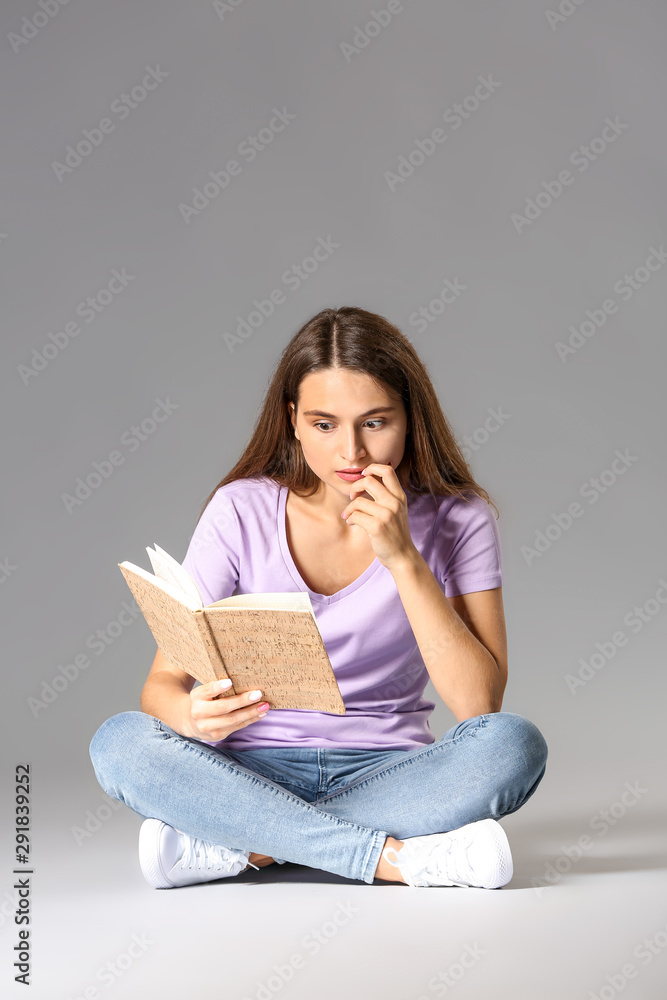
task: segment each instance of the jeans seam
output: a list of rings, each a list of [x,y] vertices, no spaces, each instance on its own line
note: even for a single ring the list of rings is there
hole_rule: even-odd
[[[375,878],[375,873],[379,861],[382,845],[389,835],[384,831],[375,831],[373,839],[370,845],[364,862],[363,871],[363,881],[371,885]],[[372,859],[377,848],[378,861],[372,867]],[[370,879],[367,877],[373,875]]]
[[[317,809],[318,813],[328,821],[332,821],[337,827],[352,827],[356,830],[362,832],[370,831],[372,835],[371,846],[367,853],[364,868],[364,875],[368,866],[368,861],[379,832],[369,827],[364,827],[352,822],[339,819],[323,810],[319,810],[316,805],[306,802],[298,796],[293,796],[300,808],[311,809]],[[226,760],[218,760],[202,751],[186,739],[175,739],[176,744],[186,750],[194,753],[210,761],[217,766],[230,768],[251,782],[257,783],[257,777],[242,770],[238,767]],[[277,795],[290,799],[292,798],[284,789],[277,787],[271,790]],[[167,738],[172,738],[166,733]]]
[[[190,739],[172,730],[158,719],[153,716],[153,728],[158,732],[168,738],[175,738],[196,749],[198,741]],[[265,771],[253,761],[252,767],[248,766],[248,770],[278,784],[279,784],[273,776]],[[307,792],[310,790],[311,785],[303,784],[297,780],[290,780],[288,784],[301,788]],[[208,754],[204,751],[200,751],[202,755],[211,759],[216,760],[214,756]],[[225,760],[224,763],[229,763],[232,767],[234,762]],[[218,749],[209,745],[209,749]]]
[[[245,764],[240,765],[248,767],[248,770],[252,771],[265,778],[278,784],[280,784],[272,774],[268,773],[259,765],[254,761],[252,761],[252,767]],[[303,783],[296,779],[289,778],[291,779],[285,781],[291,786],[300,788],[305,792],[310,792],[311,786]]]
[[[318,762],[318,782],[317,795],[319,792],[320,788],[328,788],[328,780],[326,762],[326,750],[323,748],[318,748],[317,754]]]
[[[387,765],[381,765],[380,769],[371,774],[355,780],[341,789],[317,800],[318,804],[325,803],[329,800],[338,797],[344,798],[350,791],[362,788],[381,777],[384,778],[394,771],[409,765],[415,760],[422,759],[422,755],[426,757],[449,745],[455,745],[467,737],[473,737],[487,725],[487,715],[479,715],[480,722],[476,727],[467,729],[458,736],[446,741],[439,740],[423,748],[411,753],[404,759]]]

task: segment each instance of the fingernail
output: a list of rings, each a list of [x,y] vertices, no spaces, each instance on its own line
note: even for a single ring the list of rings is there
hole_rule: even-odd
[[[261,690],[256,690],[252,692],[251,692],[249,696],[249,700],[254,701],[261,697],[262,693]]]
[[[232,685],[232,681],[229,678],[220,680],[219,685],[220,689],[224,689],[229,687]]]
[[[259,705],[257,709],[261,710],[265,715],[269,708],[270,708],[269,703],[266,703],[266,702]]]

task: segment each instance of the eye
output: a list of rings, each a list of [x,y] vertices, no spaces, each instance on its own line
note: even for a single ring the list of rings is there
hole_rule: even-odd
[[[383,424],[387,421],[379,418],[372,420],[366,421],[365,423]],[[324,425],[326,425],[330,422],[323,421],[319,421],[312,426],[320,428]]]

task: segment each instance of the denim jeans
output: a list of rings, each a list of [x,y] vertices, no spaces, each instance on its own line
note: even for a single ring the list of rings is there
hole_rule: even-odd
[[[502,817],[518,810],[533,794],[545,773],[548,747],[539,729],[525,717],[507,712],[478,715],[457,723],[436,742],[409,750],[284,747],[235,750],[216,748],[179,734],[153,716],[136,710],[110,716],[96,731],[90,743],[90,754],[97,780],[105,792],[145,818],[153,817],[204,841],[252,852],[372,883],[386,837],[400,839],[452,830],[476,820]]]

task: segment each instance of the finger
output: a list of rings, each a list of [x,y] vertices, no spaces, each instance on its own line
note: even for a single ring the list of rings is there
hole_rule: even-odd
[[[377,463],[369,463],[366,467],[362,469],[362,475],[371,474],[381,476],[390,473],[396,474],[393,465],[390,463],[385,464]]]
[[[368,512],[357,507],[349,513],[345,512],[345,522],[348,526],[352,526],[356,525],[364,528],[368,530],[372,527],[375,521],[375,510]],[[372,508],[377,508],[377,501],[368,501],[361,497],[361,502],[372,505]]]
[[[265,715],[269,704],[261,701],[260,704],[247,705],[230,711],[226,713],[225,726],[224,730],[220,728],[221,721],[219,716],[209,716],[195,721],[198,729],[201,733],[210,735],[212,739],[222,739],[227,734],[252,722]]]
[[[376,503],[376,494],[379,495],[382,490],[386,491],[386,487],[375,478],[368,476],[351,485],[349,494],[350,498],[350,502],[341,513],[341,517],[347,517],[348,512],[355,500],[360,499]]]
[[[190,693],[192,699],[211,700],[216,698],[222,693],[228,690],[232,686],[232,682],[228,679],[220,679],[194,687]]]
[[[350,485],[350,495],[353,500],[355,495],[365,491],[373,498],[381,494],[385,491],[396,495],[395,484],[401,487],[394,469],[391,465],[383,465],[375,463],[366,467],[363,473],[363,478]]]
[[[357,497],[354,502],[354,506],[349,505],[341,512],[341,516],[348,525],[355,522],[351,519],[358,514],[365,513],[373,516],[378,506],[378,501],[374,500],[370,500],[365,497]]]
[[[223,698],[203,699],[196,702],[191,706],[191,713],[192,717],[200,720],[210,718],[215,720],[224,715],[228,715],[248,706],[254,706],[263,699],[261,690],[252,690],[236,695],[231,695]]]
[[[397,485],[400,486],[400,481],[394,467],[390,464],[385,465],[377,463],[372,463],[365,468],[362,473],[363,477],[369,479],[370,483],[389,489]],[[365,481],[362,479],[353,484],[359,486]]]

